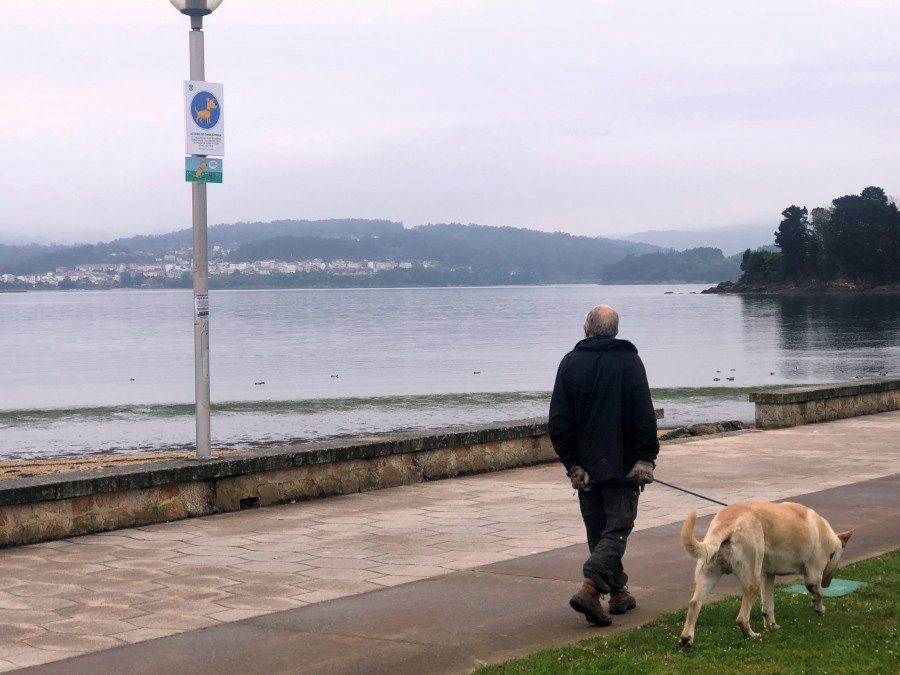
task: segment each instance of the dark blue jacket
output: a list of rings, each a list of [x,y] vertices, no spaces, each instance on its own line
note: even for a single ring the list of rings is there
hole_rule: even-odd
[[[560,362],[549,410],[549,434],[553,446],[567,470],[577,465],[585,469],[593,482],[613,482],[622,480],[638,460],[654,462],[659,452],[656,418],[645,370],[636,348],[631,342],[607,337],[592,337],[580,341]]]

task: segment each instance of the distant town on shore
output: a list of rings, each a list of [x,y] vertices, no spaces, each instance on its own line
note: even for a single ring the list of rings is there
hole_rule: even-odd
[[[857,194],[838,197],[826,208],[786,207],[773,241],[726,257],[720,248],[701,246],[679,250],[636,241],[535,231],[521,228],[454,224],[425,225],[407,229],[401,223],[383,220],[351,219],[311,221],[290,220],[212,226],[208,231],[210,288],[382,287],[586,283],[623,284],[674,283],[718,284],[711,292],[755,292],[859,290],[900,285],[900,213],[896,200],[874,185]],[[192,285],[192,233],[188,229],[163,235],[134,237],[93,245],[59,246],[0,246],[0,291],[57,289],[188,288]]]
[[[640,242],[541,232],[519,228],[453,224],[421,226],[409,229],[390,221],[349,219],[320,221],[281,221],[212,226],[208,231],[210,288],[279,288],[312,287],[486,285],[573,283],[636,283],[662,281],[709,283],[738,278],[737,257],[726,258],[719,249],[704,247],[679,252]],[[191,232],[187,230],[164,235],[135,237],[95,245],[0,247],[0,290],[143,288],[188,288],[192,285]]]

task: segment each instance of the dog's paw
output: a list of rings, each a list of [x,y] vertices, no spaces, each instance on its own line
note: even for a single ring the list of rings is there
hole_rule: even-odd
[[[776,630],[780,629],[780,625],[776,623],[772,622],[773,623],[767,623],[764,627],[768,630]]]
[[[679,645],[682,650],[689,650],[691,647],[693,639],[693,636],[689,636],[681,635]]]

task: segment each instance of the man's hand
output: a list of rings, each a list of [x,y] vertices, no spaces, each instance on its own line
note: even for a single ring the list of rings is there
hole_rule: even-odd
[[[591,491],[589,486],[590,476],[584,469],[579,466],[573,466],[567,473],[567,475],[570,479],[572,487],[577,490]]]
[[[653,472],[654,466],[652,462],[642,461],[637,461],[626,477],[631,479],[639,486],[643,489],[643,486],[653,482]]]

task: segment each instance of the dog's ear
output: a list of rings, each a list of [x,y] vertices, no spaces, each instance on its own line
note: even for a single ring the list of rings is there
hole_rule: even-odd
[[[837,536],[841,542],[842,548],[845,548],[847,544],[853,533],[853,530],[849,530],[849,531],[838,533]]]

